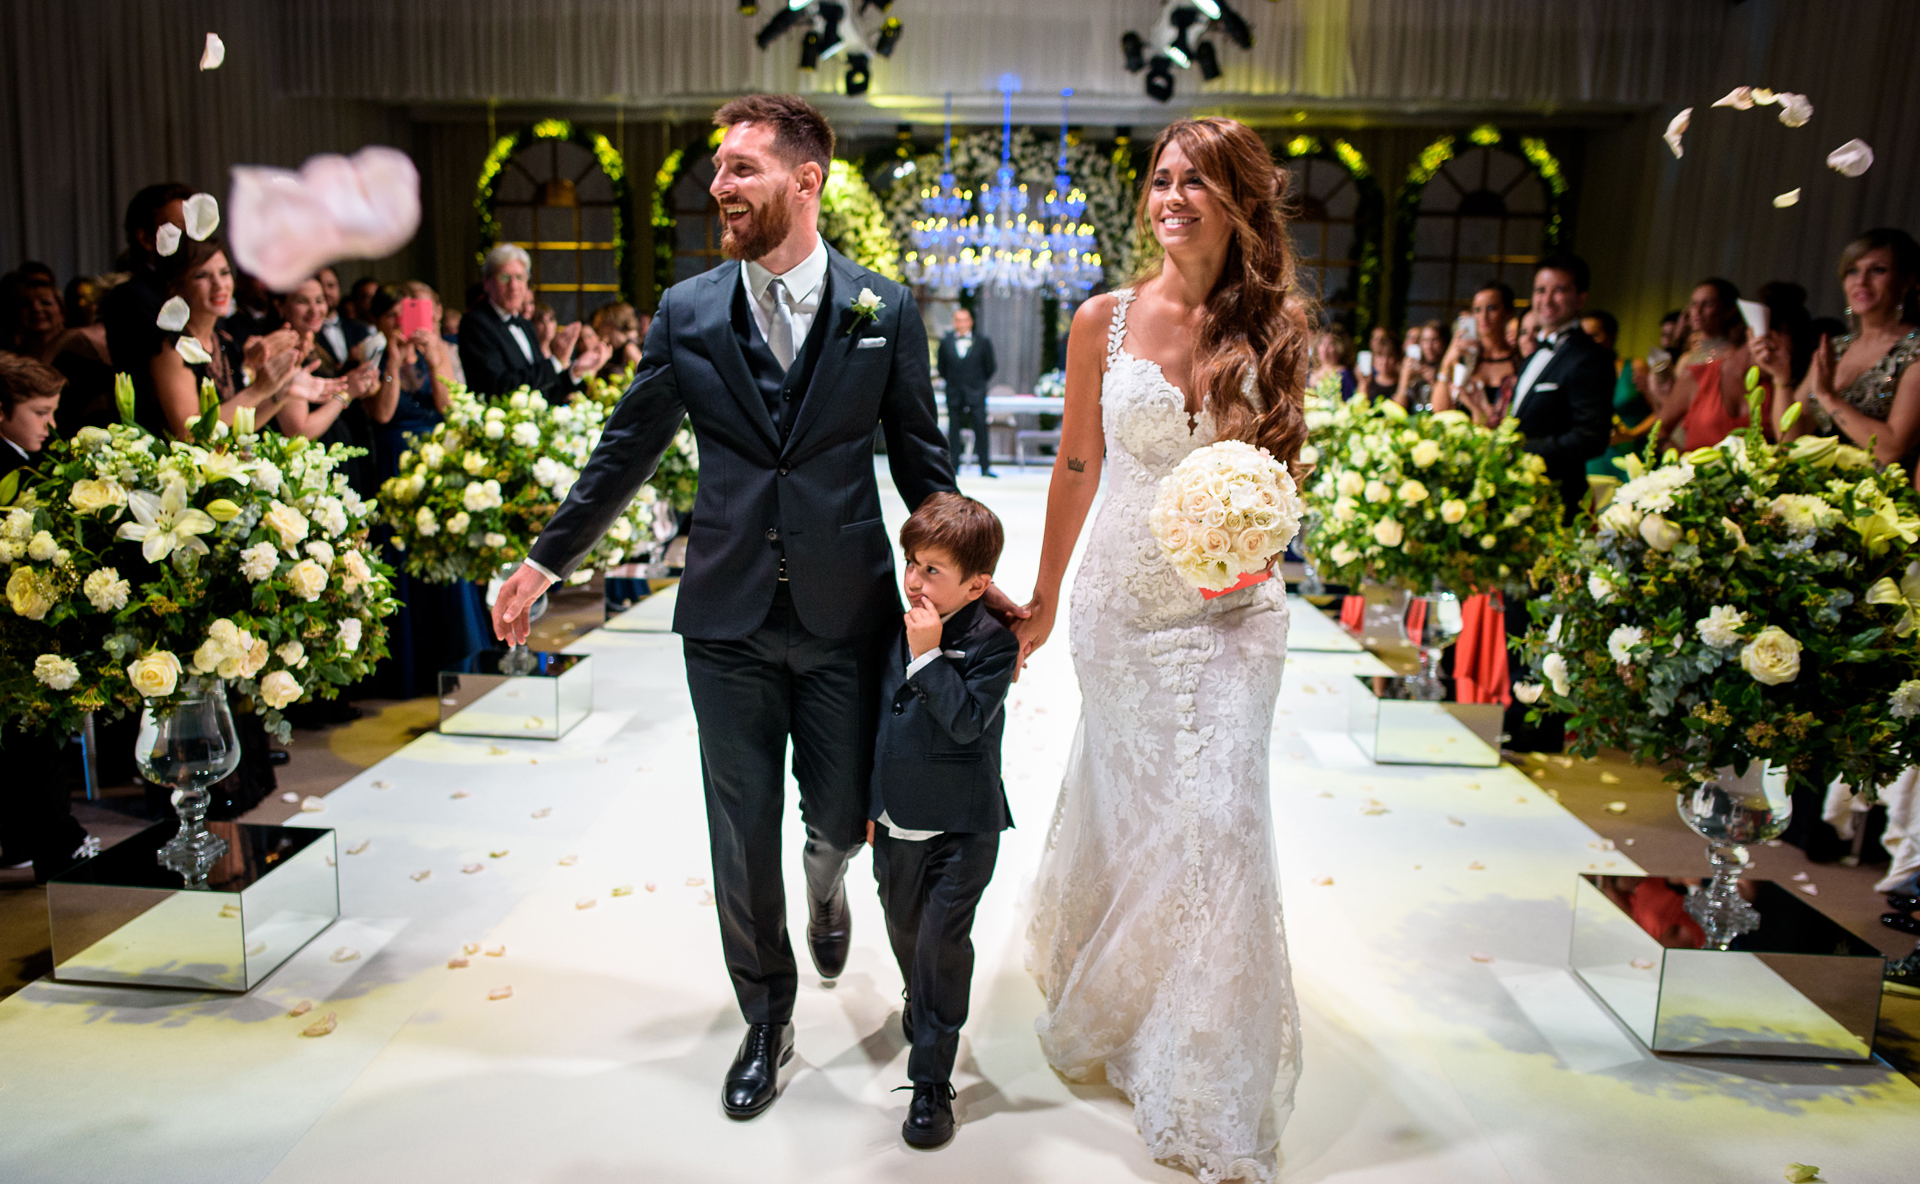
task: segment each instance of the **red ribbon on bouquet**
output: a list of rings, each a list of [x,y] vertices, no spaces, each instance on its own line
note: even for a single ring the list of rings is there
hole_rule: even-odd
[[[1233,585],[1225,589],[1214,591],[1202,588],[1197,590],[1204,600],[1212,600],[1255,585],[1265,581],[1271,577],[1271,569],[1263,569],[1257,572],[1246,573]]]

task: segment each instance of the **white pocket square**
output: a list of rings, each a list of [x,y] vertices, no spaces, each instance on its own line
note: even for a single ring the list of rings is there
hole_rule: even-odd
[[[1556,383],[1537,383],[1532,389],[1538,391],[1549,391],[1559,389],[1560,384]]]
[[[887,343],[887,337],[870,337],[859,339],[856,344],[855,349],[868,349],[884,347]]]

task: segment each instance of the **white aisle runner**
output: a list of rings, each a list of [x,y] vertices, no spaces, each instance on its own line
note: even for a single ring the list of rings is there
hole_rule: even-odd
[[[0,1004],[0,1179],[10,1181],[769,1181],[1177,1181],[1191,1179],[1148,1160],[1116,1094],[1061,1082],[1045,1065],[1031,1030],[1040,997],[1022,968],[1022,916],[1078,707],[1062,628],[1013,692],[1005,752],[1016,822],[978,916],[975,1006],[962,1046],[959,1137],[943,1152],[909,1152],[897,1137],[907,1098],[899,993],[866,858],[850,870],[856,945],[837,988],[802,975],[797,1055],[775,1107],[745,1125],[720,1114],[718,1085],[743,1031],[719,956],[693,729],[675,637],[597,632],[573,647],[596,653],[599,712],[560,744],[426,737],[329,796],[327,811],[300,821],[339,828],[344,849],[371,838],[363,855],[341,857],[344,920],[248,998],[37,985]],[[1563,971],[1573,875],[1633,867],[1515,771],[1370,767],[1344,735],[1348,689],[1367,656],[1303,652],[1291,658],[1275,727],[1273,788],[1288,929],[1306,1027],[1306,1068],[1283,1147],[1287,1181],[1775,1181],[1788,1161],[1815,1163],[1836,1183],[1906,1179],[1920,1153],[1920,1090],[1884,1068],[1653,1059]],[[1015,474],[973,487],[1008,523],[1004,585],[1024,596],[1037,558],[1046,478]],[[340,1017],[333,1035],[304,1040],[284,1009],[303,998]],[[800,890],[798,821],[789,811],[789,885]],[[506,951],[447,969],[465,942]],[[881,471],[892,525],[903,516]]]

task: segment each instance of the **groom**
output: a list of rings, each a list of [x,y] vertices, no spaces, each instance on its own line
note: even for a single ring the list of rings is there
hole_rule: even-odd
[[[797,966],[788,936],[780,850],[784,762],[790,737],[804,829],[809,949],[820,976],[833,980],[845,966],[851,933],[843,880],[848,858],[862,845],[877,723],[882,632],[902,614],[872,463],[875,426],[884,431],[893,482],[909,508],[956,485],[932,396],[926,332],[909,291],[829,249],[815,229],[835,138],[823,115],[796,96],[752,95],[727,102],[713,118],[724,130],[711,187],[724,221],[723,251],[739,264],[718,266],[665,292],[634,378],[578,482],[496,600],[493,628],[508,641],[527,637],[526,607],[551,584],[570,574],[653,472],[686,415],[698,436],[702,471],[673,629],[682,635],[689,687],[697,719],[723,952],[748,1032],[724,1081],[723,1107],[734,1119],[756,1116],[775,1100],[779,1067],[792,1057]]]

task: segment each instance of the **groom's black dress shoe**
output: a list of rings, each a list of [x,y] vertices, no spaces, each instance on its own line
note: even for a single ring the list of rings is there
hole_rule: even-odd
[[[1886,894],[1886,899],[1890,907],[1897,910],[1908,912],[1920,911],[1920,896],[1899,892],[1890,892]]]
[[[723,1089],[723,1107],[730,1118],[745,1119],[755,1117],[769,1107],[777,1096],[779,1068],[791,1060],[794,1050],[793,1025],[785,1024],[752,1024],[726,1077]]]
[[[1886,926],[1901,932],[1920,936],[1920,918],[1904,912],[1888,912],[1881,915],[1881,922]]]
[[[944,1145],[952,1139],[956,1128],[952,1106],[955,1092],[948,1081],[935,1084],[916,1083],[912,1086],[913,1095],[902,1131],[903,1140],[914,1147],[930,1149]]]
[[[832,894],[824,901],[815,900],[809,893],[809,920],[807,928],[807,942],[812,961],[821,977],[828,980],[836,979],[845,968],[850,948],[851,917],[843,879],[836,883]]]

